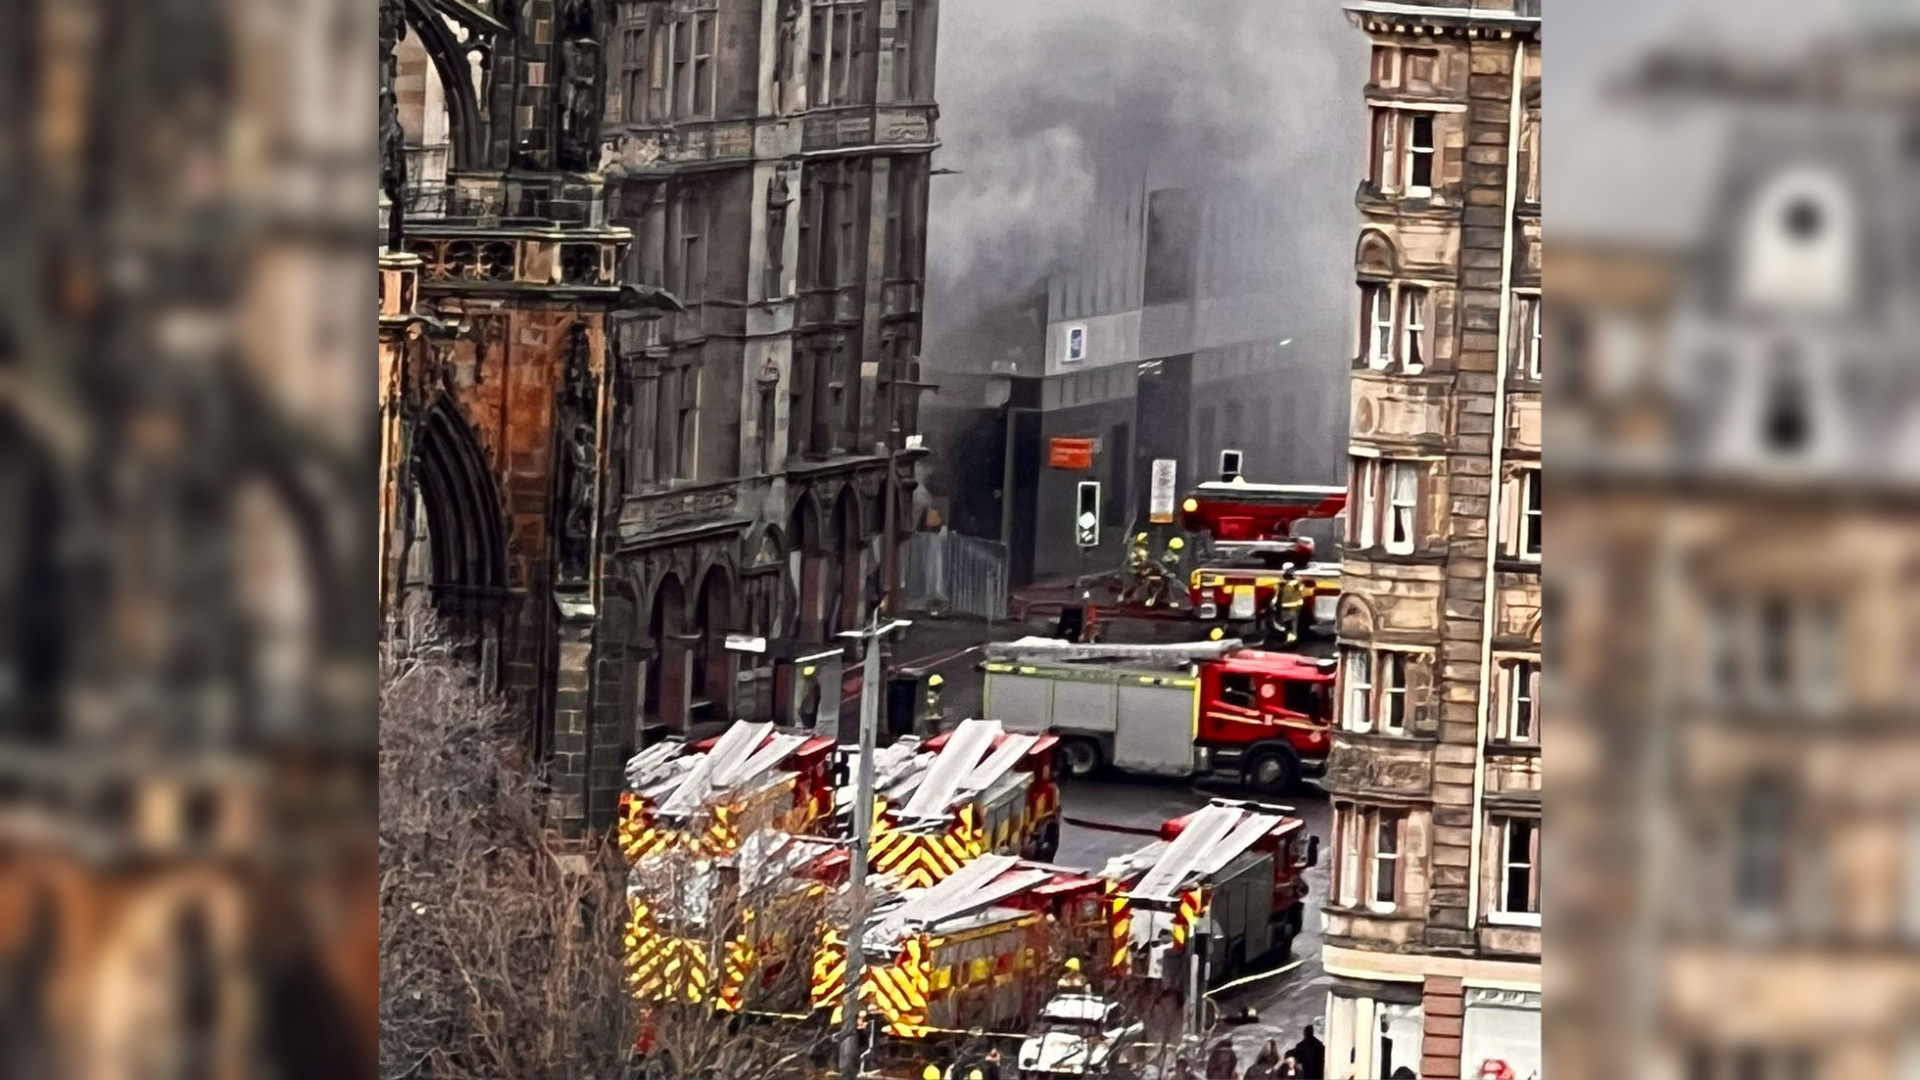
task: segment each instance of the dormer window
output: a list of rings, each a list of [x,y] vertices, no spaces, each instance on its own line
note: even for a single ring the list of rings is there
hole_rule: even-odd
[[[1739,277],[1740,297],[1747,304],[1765,309],[1832,312],[1844,307],[1852,297],[1855,260],[1853,214],[1848,189],[1840,178],[1821,169],[1801,168],[1782,173],[1759,189],[1748,211]]]

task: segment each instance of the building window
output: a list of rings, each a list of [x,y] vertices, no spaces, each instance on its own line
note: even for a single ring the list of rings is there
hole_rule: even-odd
[[[1343,675],[1345,692],[1344,727],[1349,731],[1363,733],[1371,731],[1373,713],[1372,654],[1368,649],[1347,647]]]
[[[1380,714],[1380,727],[1383,732],[1394,734],[1405,734],[1408,711],[1407,654],[1396,651],[1383,651],[1379,655],[1381,709]]]
[[[1539,109],[1529,109],[1523,129],[1523,149],[1526,159],[1524,201],[1538,204],[1541,200],[1541,115]]]
[[[1810,389],[1801,367],[1799,355],[1791,346],[1781,346],[1769,360],[1763,423],[1764,446],[1778,455],[1796,454],[1806,450],[1811,441],[1811,417],[1808,399]]]
[[[1403,370],[1409,373],[1417,373],[1423,369],[1428,354],[1427,343],[1427,308],[1428,290],[1421,287],[1405,287],[1402,291],[1402,320],[1401,359]]]
[[[1395,909],[1398,898],[1402,815],[1381,811],[1368,811],[1371,841],[1369,876],[1369,906],[1377,911],[1389,912]]]
[[[677,239],[675,292],[678,298],[686,303],[699,302],[703,297],[707,270],[705,254],[704,235],[706,227],[706,205],[698,189],[689,189],[682,192],[676,208],[675,235]]]
[[[622,35],[623,44],[622,57],[624,70],[621,95],[622,117],[629,122],[636,122],[645,118],[649,36],[645,24],[626,28]]]
[[[893,43],[893,72],[894,96],[897,101],[912,101],[915,97],[913,56],[914,52],[915,13],[908,0],[901,0],[897,3],[896,22]]]
[[[1372,111],[1368,180],[1373,188],[1383,192],[1392,190],[1397,173],[1396,134],[1396,113],[1391,109],[1377,108]]]
[[[1537,560],[1541,558],[1543,547],[1543,472],[1539,469],[1528,469],[1522,475],[1522,523],[1521,554],[1523,558]]]
[[[715,66],[713,62],[713,17],[706,15],[695,16],[693,23],[692,91],[686,116],[708,118],[713,115]]]
[[[1391,46],[1375,45],[1372,50],[1371,65],[1371,81],[1378,87],[1391,87],[1397,84],[1398,65],[1400,50]]]
[[[1513,659],[1500,662],[1499,670],[1502,681],[1502,706],[1497,736],[1508,743],[1534,744],[1539,741],[1539,723],[1538,705],[1541,670],[1538,661],[1526,659]]]
[[[1423,196],[1431,193],[1434,161],[1434,119],[1432,113],[1414,113],[1409,119],[1407,147],[1407,194],[1415,196]]]
[[[1542,303],[1538,296],[1523,296],[1518,298],[1519,311],[1517,343],[1520,360],[1520,370],[1526,378],[1536,381],[1542,378]]]
[[[700,370],[696,365],[682,369],[679,382],[680,394],[675,416],[678,450],[675,479],[690,480],[696,477],[698,434],[698,407]]]
[[[1493,897],[1493,921],[1538,925],[1540,918],[1540,832],[1538,819],[1529,817],[1494,818],[1493,826],[1499,849],[1499,881]]]
[[[759,390],[756,422],[761,459],[760,464],[764,472],[770,473],[776,470],[778,449],[774,437],[777,420],[776,413],[778,381],[776,377],[761,379]]]
[[[1416,542],[1415,528],[1419,485],[1419,466],[1410,462],[1391,462],[1388,466],[1388,486],[1387,529],[1384,546],[1389,553],[1409,554],[1414,550]]]
[[[1361,285],[1362,300],[1364,356],[1369,367],[1380,371],[1390,364],[1393,329],[1393,317],[1389,287],[1383,283]]]
[[[1706,604],[1706,642],[1703,650],[1704,688],[1712,699],[1761,707],[1792,707],[1823,712],[1837,708],[1844,699],[1843,607],[1834,597],[1769,594],[1745,599],[1719,595]]]
[[[811,104],[821,106],[867,103],[872,81],[868,71],[869,51],[866,0],[816,0],[810,25],[809,57],[812,74],[813,94]]]
[[[1749,783],[1737,798],[1734,820],[1733,903],[1736,916],[1748,926],[1771,927],[1785,910],[1788,895],[1789,809],[1785,786],[1771,778],[1762,778]]]
[[[1401,892],[1400,867],[1406,815],[1402,812],[1348,805],[1335,806],[1336,851],[1340,854],[1333,891],[1340,906],[1357,907],[1363,905],[1376,912],[1391,913],[1397,908]]]

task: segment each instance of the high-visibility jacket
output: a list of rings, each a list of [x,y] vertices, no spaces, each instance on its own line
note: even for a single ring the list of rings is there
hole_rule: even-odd
[[[1278,603],[1284,609],[1294,609],[1303,606],[1306,598],[1306,589],[1304,583],[1296,579],[1290,579],[1281,581],[1278,592]]]

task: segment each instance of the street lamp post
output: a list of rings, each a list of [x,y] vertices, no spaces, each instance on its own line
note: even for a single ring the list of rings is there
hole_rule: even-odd
[[[846,941],[845,992],[841,1030],[841,1075],[844,1080],[855,1080],[859,1071],[860,1048],[858,1022],[859,988],[864,962],[862,947],[866,902],[866,880],[872,819],[873,783],[873,758],[877,736],[878,686],[881,679],[881,641],[886,635],[910,625],[910,621],[894,619],[881,624],[877,610],[867,629],[840,633],[841,638],[858,639],[865,643],[860,713],[856,791],[851,813],[853,833],[849,861],[849,914]]]

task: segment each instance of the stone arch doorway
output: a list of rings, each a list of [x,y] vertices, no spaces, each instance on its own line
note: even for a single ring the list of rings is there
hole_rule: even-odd
[[[687,728],[690,691],[690,670],[684,619],[686,610],[685,591],[676,575],[669,573],[656,586],[646,631],[652,646],[652,660],[647,666],[642,712],[643,743],[660,734],[683,731]]]
[[[499,653],[499,610],[506,597],[506,544],[502,505],[484,452],[472,430],[444,397],[424,413],[416,428],[411,466],[412,483],[403,566],[401,611],[419,611],[423,602],[445,630],[473,648],[485,677],[493,679]]]
[[[725,645],[726,635],[734,629],[734,592],[731,577],[724,566],[717,564],[709,568],[696,595],[692,621],[694,635],[691,680],[692,691],[695,696],[692,719],[696,721],[732,719],[734,666]]]

